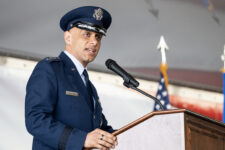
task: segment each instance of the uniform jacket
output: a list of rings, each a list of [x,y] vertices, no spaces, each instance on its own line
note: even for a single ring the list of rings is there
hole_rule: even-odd
[[[107,121],[102,113],[102,108],[99,102],[99,98],[95,87],[91,84],[93,96],[95,101],[95,106],[94,111],[91,107],[91,105],[88,101],[88,92],[75,66],[68,56],[63,51],[57,58],[45,58],[38,63],[32,73],[27,85],[25,103],[25,120],[27,129],[33,136],[33,150],[81,150],[85,141],[87,133],[97,128],[100,128],[109,132],[113,132],[112,127],[107,125]]]

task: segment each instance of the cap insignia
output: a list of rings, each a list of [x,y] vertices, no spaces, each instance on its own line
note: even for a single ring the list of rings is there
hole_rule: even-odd
[[[97,20],[101,20],[103,17],[103,11],[99,8],[97,9],[95,9],[94,12],[93,17]]]

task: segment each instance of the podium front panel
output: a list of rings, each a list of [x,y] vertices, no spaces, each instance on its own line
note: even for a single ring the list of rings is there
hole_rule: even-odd
[[[184,114],[183,112],[181,113],[168,114],[158,115],[154,116],[137,125],[123,133],[117,136],[118,138],[118,146],[114,149],[119,150],[144,150],[148,149],[157,150],[183,150],[185,149],[184,128]]]

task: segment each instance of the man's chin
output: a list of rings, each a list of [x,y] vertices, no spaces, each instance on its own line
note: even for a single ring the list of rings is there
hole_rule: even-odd
[[[94,61],[96,59],[94,58],[88,58],[86,61],[87,64]]]

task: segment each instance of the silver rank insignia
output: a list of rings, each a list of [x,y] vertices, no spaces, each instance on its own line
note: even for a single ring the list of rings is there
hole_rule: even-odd
[[[103,17],[103,11],[99,8],[97,9],[95,9],[94,12],[93,17],[97,20],[101,20]]]

